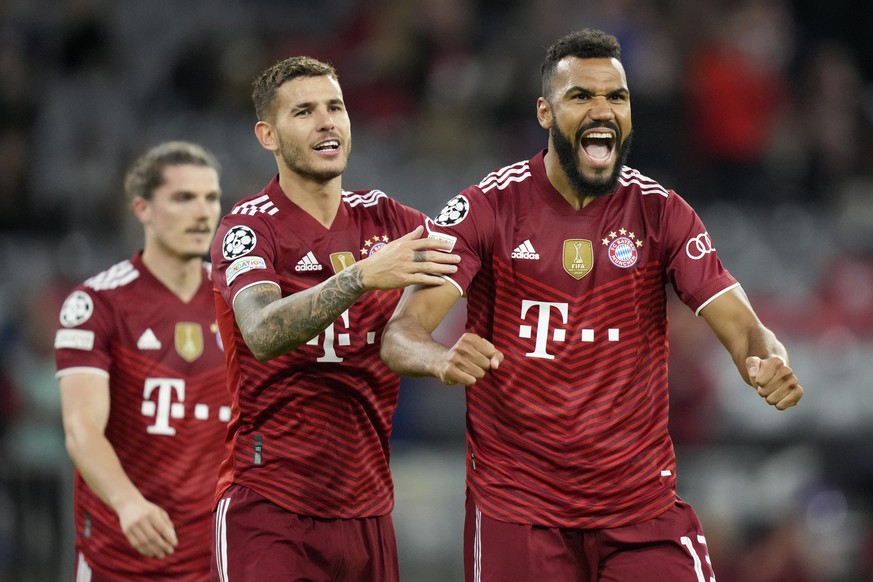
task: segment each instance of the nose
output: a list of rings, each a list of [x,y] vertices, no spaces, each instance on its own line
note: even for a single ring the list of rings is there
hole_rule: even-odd
[[[320,129],[331,129],[335,127],[335,123],[334,121],[332,111],[324,110],[319,113],[318,121]]]
[[[612,120],[614,117],[614,113],[610,103],[605,96],[597,96],[592,99],[592,104],[590,112],[591,118],[599,121],[606,120]]]
[[[213,200],[208,197],[199,197],[196,206],[196,213],[199,218],[208,218],[215,213],[215,205]]]

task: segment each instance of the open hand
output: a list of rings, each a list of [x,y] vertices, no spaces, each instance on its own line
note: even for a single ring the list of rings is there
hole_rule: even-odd
[[[448,275],[457,271],[457,265],[461,257],[446,252],[450,245],[445,241],[421,237],[425,227],[419,226],[411,232],[389,243],[378,251],[357,264],[362,277],[364,289],[394,289],[416,284],[427,285],[442,285],[446,280],[440,275]]]

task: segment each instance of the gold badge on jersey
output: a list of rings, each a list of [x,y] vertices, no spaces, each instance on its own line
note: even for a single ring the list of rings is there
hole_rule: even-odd
[[[591,270],[593,266],[593,249],[591,240],[579,239],[570,239],[564,241],[563,248],[563,266],[566,272],[577,280],[587,275]]]
[[[338,273],[355,263],[355,259],[353,253],[349,252],[330,253],[330,260],[335,273]]]
[[[178,354],[184,359],[189,362],[193,362],[202,355],[204,348],[204,341],[202,329],[198,323],[186,322],[178,322],[175,327],[175,348]]]

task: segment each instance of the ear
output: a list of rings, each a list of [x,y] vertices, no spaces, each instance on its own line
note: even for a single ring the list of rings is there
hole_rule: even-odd
[[[145,225],[149,221],[151,206],[149,202],[140,196],[136,196],[131,203],[131,209],[133,214],[141,224]]]
[[[276,151],[280,148],[273,128],[270,123],[263,121],[258,121],[254,128],[255,134],[262,147],[270,151]]]
[[[550,106],[547,100],[543,97],[539,97],[537,101],[537,118],[540,125],[545,129],[550,129],[553,124],[553,114]]]

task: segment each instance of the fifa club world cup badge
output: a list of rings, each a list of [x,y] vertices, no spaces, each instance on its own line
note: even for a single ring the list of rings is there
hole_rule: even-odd
[[[197,322],[176,322],[174,338],[176,352],[189,363],[193,362],[202,355],[204,348],[204,342],[202,328]]]
[[[331,264],[336,274],[349,267],[356,262],[354,256],[351,252],[336,252],[330,254]]]
[[[587,275],[592,269],[594,260],[593,253],[593,247],[591,241],[583,239],[569,239],[564,241],[563,246],[563,265],[564,269],[569,275],[578,280]]]

